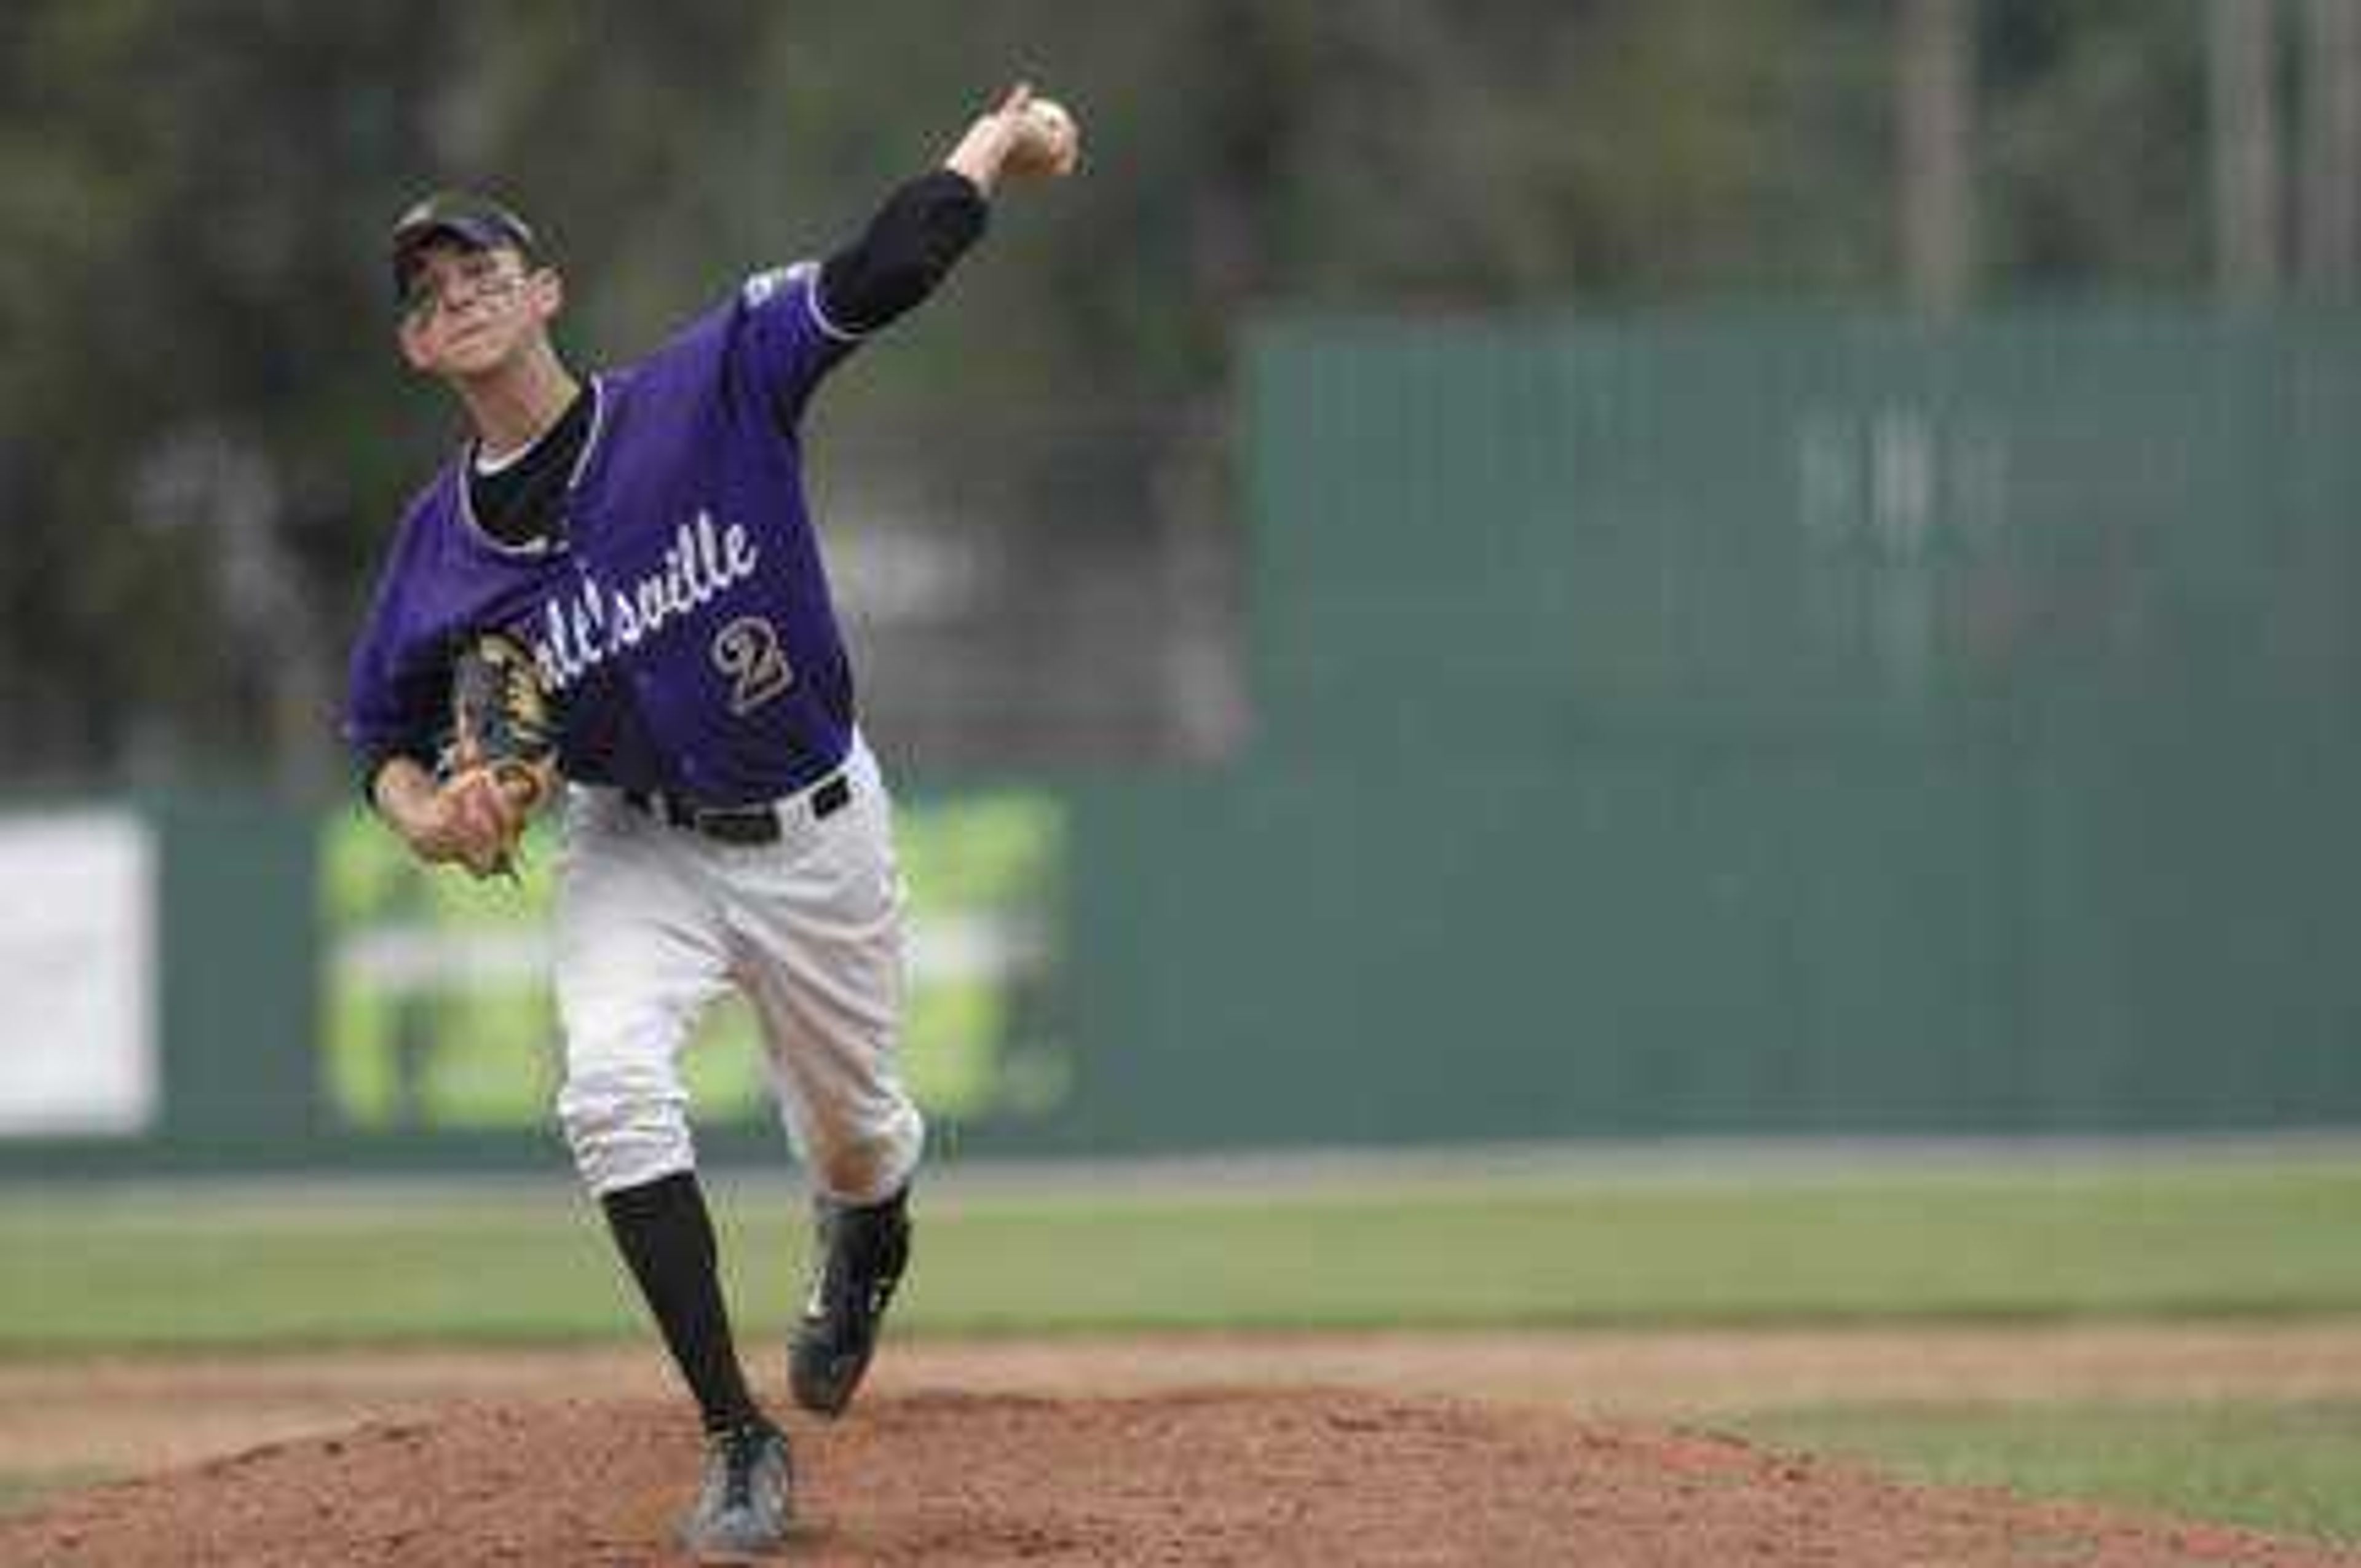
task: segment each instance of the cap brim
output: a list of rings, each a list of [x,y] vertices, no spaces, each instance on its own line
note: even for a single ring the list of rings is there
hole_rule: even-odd
[[[526,253],[531,241],[511,225],[489,216],[463,213],[430,214],[395,230],[390,249],[396,292],[401,295],[409,286],[410,275],[420,253],[436,241],[455,241],[472,251],[511,247]]]
[[[504,226],[489,220],[464,214],[447,214],[426,219],[395,233],[392,248],[395,257],[405,263],[428,245],[439,239],[455,239],[472,249],[489,249],[505,246],[519,246],[519,239]]]

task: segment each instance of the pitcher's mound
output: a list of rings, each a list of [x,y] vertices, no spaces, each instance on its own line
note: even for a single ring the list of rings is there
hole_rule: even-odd
[[[2354,1559],[2227,1530],[1895,1485],[1848,1467],[1766,1453],[1719,1436],[1589,1427],[1545,1413],[1325,1392],[1255,1392],[1104,1401],[917,1395],[870,1401],[840,1425],[794,1424],[801,1521],[787,1561],[821,1564],[1363,1564],[1777,1565],[2015,1564],[2329,1564]],[[677,1563],[670,1530],[694,1486],[699,1450],[677,1405],[607,1402],[455,1409],[445,1419],[267,1448],[194,1469],[97,1488],[0,1523],[0,1563],[259,1568],[467,1568]]]

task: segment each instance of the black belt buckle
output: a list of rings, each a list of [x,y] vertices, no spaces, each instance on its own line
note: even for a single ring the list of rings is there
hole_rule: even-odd
[[[812,816],[816,819],[824,819],[833,815],[849,803],[851,797],[851,786],[848,777],[839,773],[815,787],[809,797]]]

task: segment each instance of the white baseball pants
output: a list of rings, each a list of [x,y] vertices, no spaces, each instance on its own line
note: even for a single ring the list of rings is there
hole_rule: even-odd
[[[594,1195],[638,1186],[695,1166],[680,1056],[704,1007],[733,984],[752,1003],[785,1133],[819,1193],[851,1203],[871,1203],[892,1194],[916,1169],[923,1142],[923,1120],[899,1080],[896,1058],[904,979],[904,894],[892,845],[892,805],[873,754],[857,740],[843,767],[851,798],[826,817],[814,817],[807,793],[781,803],[781,839],[757,847],[719,842],[643,812],[613,790],[576,785],[567,794],[555,923],[555,985],[566,1054],[558,1112],[580,1175]]]

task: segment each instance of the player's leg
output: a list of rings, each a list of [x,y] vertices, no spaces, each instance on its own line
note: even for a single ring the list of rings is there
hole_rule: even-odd
[[[923,1120],[899,1079],[897,1055],[904,989],[904,896],[892,847],[892,805],[872,757],[858,745],[845,768],[851,796],[826,817],[797,813],[780,846],[739,860],[731,914],[736,973],[760,1019],[785,1130],[814,1180],[818,1241],[812,1290],[790,1349],[791,1387],[799,1403],[822,1414],[838,1414],[849,1402],[869,1364],[882,1319],[908,1259],[906,1193],[923,1146]]]
[[[718,916],[671,833],[606,794],[577,791],[570,802],[556,924],[556,985],[566,1044],[566,1080],[558,1097],[561,1119],[583,1180],[602,1206],[612,1236],[697,1405],[709,1444],[706,1479],[683,1533],[696,1549],[757,1550],[778,1540],[788,1512],[789,1464],[785,1443],[751,1394],[736,1350],[720,1284],[714,1231],[697,1175],[679,1056],[701,1010],[726,984],[724,947]]]

